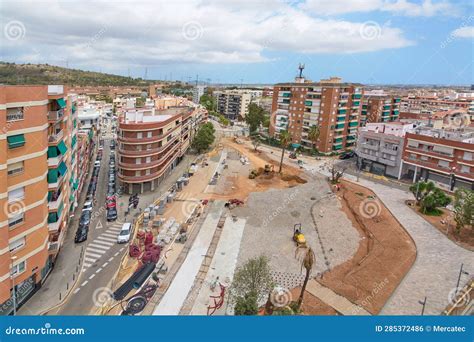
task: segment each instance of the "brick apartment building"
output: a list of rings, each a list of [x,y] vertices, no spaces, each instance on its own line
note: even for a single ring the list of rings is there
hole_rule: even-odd
[[[400,104],[401,98],[396,96],[388,95],[368,95],[364,94],[362,101],[361,120],[361,126],[365,125],[366,123],[389,122],[397,121],[399,119],[400,109]]]
[[[474,190],[474,133],[470,132],[465,132],[441,130],[426,128],[419,128],[415,132],[406,134],[403,155],[403,175],[410,178],[414,182],[420,179],[434,181],[447,189],[452,190],[455,188],[465,188]]]
[[[127,109],[119,116],[118,131],[118,160],[118,177],[126,193],[140,193],[154,190],[160,183],[165,176],[169,174],[182,158],[187,149],[198,125],[206,117],[204,111],[196,107],[183,106],[165,108],[164,109],[150,108]],[[161,108],[164,103],[160,102],[155,105]]]
[[[272,109],[272,120],[269,132],[271,136],[278,137],[281,130],[287,130],[291,134],[293,146],[301,146],[308,149],[312,148],[313,142],[308,139],[308,133],[312,125],[319,126],[320,135],[316,145],[317,149],[323,153],[339,152],[354,147],[360,120],[361,111],[362,85],[342,82],[340,78],[332,78],[315,83],[307,81],[302,78],[296,78],[295,83],[283,83],[274,85]]]

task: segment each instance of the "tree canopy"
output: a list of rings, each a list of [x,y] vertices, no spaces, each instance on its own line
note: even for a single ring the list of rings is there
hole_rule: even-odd
[[[420,206],[420,211],[425,214],[436,215],[440,213],[438,207],[445,207],[451,203],[451,198],[444,191],[439,188],[432,182],[427,182],[421,181],[410,186],[410,190],[414,195],[418,205]]]
[[[200,127],[194,138],[192,142],[192,147],[196,149],[199,153],[208,149],[210,145],[214,142],[215,138],[214,134],[215,130],[212,124],[213,123],[206,123]]]
[[[265,110],[261,107],[254,103],[250,103],[249,107],[249,111],[247,115],[245,117],[245,122],[249,125],[249,129],[250,133],[252,133],[256,131],[260,125],[264,123],[265,119]]]

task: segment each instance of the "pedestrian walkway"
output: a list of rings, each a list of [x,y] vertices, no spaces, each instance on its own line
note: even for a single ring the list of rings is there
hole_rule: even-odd
[[[211,205],[209,212],[197,236],[195,241],[187,255],[184,261],[170,286],[160,302],[153,311],[153,315],[178,315],[185,300],[194,283],[196,277],[209,247],[224,207],[224,201],[215,201]]]
[[[117,244],[117,238],[120,231],[122,227],[122,223],[115,221],[105,232],[98,236],[98,237],[88,244],[84,254],[84,259],[82,271],[85,271],[89,267],[96,263],[108,250]]]
[[[313,279],[308,281],[306,291],[318,298],[325,303],[330,306],[338,312],[343,315],[369,315],[371,314],[361,307],[351,302],[346,298],[337,294],[330,289],[322,285],[318,282]]]

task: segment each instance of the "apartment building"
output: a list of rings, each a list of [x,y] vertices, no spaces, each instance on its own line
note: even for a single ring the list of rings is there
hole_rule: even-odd
[[[223,91],[216,91],[212,94],[216,99],[217,107],[217,111],[231,121],[242,120],[245,118],[248,113],[248,108],[251,101],[251,95],[245,91],[237,90],[225,90]]]
[[[370,95],[364,94],[362,101],[361,120],[361,126],[363,126],[367,123],[387,122],[391,122],[399,120],[401,98],[396,96],[388,95]]]
[[[474,190],[474,132],[464,132],[457,130],[452,131],[444,130],[439,130],[426,127],[416,128],[414,132],[406,134],[402,161],[403,167],[403,176],[409,178],[414,182],[421,179],[426,181],[430,180],[435,182],[449,190],[457,188],[466,188]]]
[[[357,131],[359,126],[361,111],[362,88],[361,84],[345,83],[339,78],[334,77],[329,79],[314,83],[298,77],[294,83],[283,83],[274,85],[272,109],[273,120],[270,127],[270,135],[277,137],[282,130],[288,130],[292,137],[293,147],[301,146],[310,150],[313,146],[313,142],[308,137],[308,132],[312,126],[319,126],[320,135],[316,145],[317,149],[323,153],[340,152],[346,149],[350,149],[355,146]]]
[[[16,295],[16,307],[26,301],[46,276],[51,266],[48,249],[49,242],[48,217],[48,138],[50,101],[47,86],[0,86],[0,179],[0,251],[0,315],[8,315],[15,309],[12,296],[14,286]]]
[[[118,176],[125,193],[140,193],[154,190],[179,162],[190,145],[191,140],[200,122],[205,119],[204,113],[199,107],[185,106],[162,109],[152,108],[138,108],[128,110],[120,114],[118,126],[118,160]]]
[[[421,113],[431,113],[429,112],[465,108],[469,108],[470,104],[469,100],[463,98],[456,100],[452,100],[440,98],[436,95],[430,96],[417,96],[409,95],[401,99],[400,107],[400,111],[406,112]]]
[[[196,85],[193,89],[192,98],[193,102],[199,105],[201,96],[203,96],[205,91],[206,87],[202,85]]]
[[[416,124],[405,124],[398,122],[390,123],[369,123],[359,129],[356,151],[358,159],[358,165],[359,169],[376,174],[398,178],[400,177],[402,166],[402,158],[405,134],[415,128]]]

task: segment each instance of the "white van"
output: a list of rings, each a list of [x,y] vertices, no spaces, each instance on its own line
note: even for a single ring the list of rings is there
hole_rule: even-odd
[[[131,223],[124,223],[119,234],[117,238],[117,242],[120,244],[121,243],[125,243],[129,242],[131,235],[131,230],[132,228]]]

